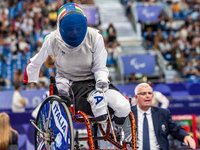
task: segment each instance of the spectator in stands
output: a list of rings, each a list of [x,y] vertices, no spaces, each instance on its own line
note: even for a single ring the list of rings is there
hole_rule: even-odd
[[[32,37],[33,29],[33,25],[30,24],[28,20],[27,22],[24,22],[21,27],[21,31],[22,30],[25,37],[26,38],[30,38],[31,35]]]
[[[174,83],[179,84],[181,82],[179,77],[180,76],[176,75],[174,77]]]
[[[179,4],[180,8],[180,16],[184,18],[186,18],[189,12],[189,7],[187,3],[186,4],[186,0],[180,0]]]
[[[173,43],[174,45],[175,39],[172,33],[169,33],[168,36],[168,41],[172,48]]]
[[[114,40],[113,43],[110,48],[108,48],[107,52],[108,50],[108,56],[109,54],[112,58],[114,62],[113,61],[114,65],[116,65],[118,56],[122,53],[122,48],[116,40]]]
[[[180,29],[178,29],[180,30],[176,32],[176,33],[178,37],[178,38],[182,39],[186,39],[188,35],[188,33],[186,25],[184,25],[186,24],[182,25]]]
[[[171,31],[176,31],[177,29],[177,25],[175,21],[174,22],[173,18],[169,18],[167,22],[166,23],[166,30],[169,34],[170,32]]]
[[[190,14],[188,15],[187,16],[187,17],[185,21],[185,25],[188,27],[192,24],[193,24],[194,21],[192,19]]]
[[[153,50],[160,50],[159,41],[158,37],[155,37],[153,43],[152,47],[150,48]]]
[[[13,85],[16,85],[24,83],[23,82],[23,74],[21,70],[22,69],[16,69],[14,73],[13,80]]]
[[[192,32],[188,32],[187,38],[186,38],[189,43],[192,43],[193,38],[194,40],[194,34],[193,36]]]
[[[28,83],[26,86],[26,90],[33,90],[37,89],[37,84],[33,82],[32,83]]]
[[[197,56],[195,51],[195,49],[194,51],[191,47],[189,54],[188,58],[187,56],[187,61],[191,61],[192,65],[196,66],[197,65],[197,61],[199,58],[198,54]]]
[[[30,49],[28,43],[27,44],[26,39],[21,36],[18,36],[18,51],[23,53],[25,55]]]
[[[8,21],[8,14],[6,13],[4,9],[3,8],[0,14],[0,21],[2,21],[5,26],[8,26],[9,22]]]
[[[110,43],[114,42],[115,39],[116,41],[116,30],[113,25],[114,24],[110,23],[107,29],[108,37],[108,42]]]
[[[48,4],[47,8],[49,12],[57,10],[56,9],[56,2],[54,1],[50,1],[49,6]]]
[[[125,1],[126,15],[128,19],[131,19],[132,18],[131,7],[131,6],[134,2],[136,0],[127,0]]]
[[[12,105],[11,109],[12,107],[12,112],[15,113],[20,113],[25,112],[25,106],[27,105],[26,98],[21,96],[21,95],[20,93],[22,88],[21,85],[15,85],[15,90],[13,94],[12,101]]]
[[[4,79],[5,78],[2,78],[1,74],[0,77],[0,89],[1,91],[4,87],[6,83]]]
[[[178,70],[182,70],[180,69],[185,66],[187,62],[187,60],[184,55],[184,52],[182,51],[180,51],[180,54],[175,57],[177,57],[176,60],[176,65]]]
[[[192,75],[194,75],[194,70],[195,66],[193,65],[191,61],[187,61],[186,67],[185,65],[181,70],[182,74],[183,77],[187,78],[191,76]]]
[[[40,52],[39,51],[41,47],[43,42],[43,38],[41,37],[39,38],[38,39],[36,45],[36,52]]]
[[[200,76],[200,59],[197,60],[197,65],[195,67],[193,71],[195,75],[199,78]]]
[[[151,48],[154,40],[153,29],[150,27],[148,27],[147,30],[147,36],[146,34],[145,38],[146,43],[147,41],[148,49]]]
[[[164,39],[165,39],[161,29],[158,28],[156,32],[156,36],[158,37],[159,41],[164,41]]]
[[[45,87],[48,87],[49,85],[49,80],[45,75],[45,70],[42,68],[41,68],[39,73],[39,77],[38,82],[41,82],[39,81],[43,82]]]
[[[55,28],[56,28],[57,17],[57,13],[56,8],[55,10],[51,10],[51,12],[49,12],[49,16],[48,17],[50,21],[52,27]]]
[[[166,28],[166,23],[167,17],[164,11],[162,10],[159,15],[157,19],[157,28],[161,29],[163,32]]]
[[[170,52],[171,50],[171,46],[168,41],[169,40],[165,39],[162,41],[160,40],[159,44],[159,48],[162,54],[164,55]]]
[[[171,8],[173,15],[174,18],[180,18],[180,6],[178,2],[178,0],[173,0],[172,2],[174,3],[171,4]]]
[[[193,6],[193,10],[191,14],[190,14],[192,19],[194,20],[198,20],[197,19],[199,15],[199,4],[196,4]]]
[[[3,150],[18,150],[18,141],[19,137],[18,132],[11,127],[10,122],[10,118],[8,114],[4,112],[3,112],[1,113],[0,114],[0,149]]]
[[[3,32],[0,31],[0,46],[4,46],[6,43],[6,41],[4,37]],[[0,22],[0,24],[1,24],[1,23]]]
[[[43,32],[44,30],[48,30],[52,29],[52,27],[50,23],[50,19],[48,17],[44,17],[42,20],[41,25],[42,30],[43,28]]]
[[[137,127],[137,146],[141,149],[145,147],[146,147],[146,150],[151,148],[152,149],[161,149],[165,150],[169,149],[169,145],[168,136],[169,134],[180,141],[185,143],[188,146],[190,146],[190,148],[194,149],[196,148],[196,144],[194,140],[186,131],[186,130],[179,125],[173,120],[172,119],[170,111],[168,109],[164,109],[152,106],[152,100],[154,96],[152,89],[150,85],[146,83],[141,83],[136,86],[135,91],[135,98],[138,103],[137,105],[132,107],[131,109],[133,113],[136,118],[135,119]]]

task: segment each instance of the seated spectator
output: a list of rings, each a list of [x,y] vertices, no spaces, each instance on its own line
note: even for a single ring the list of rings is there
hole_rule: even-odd
[[[54,1],[50,1],[49,6],[48,4],[47,8],[50,13],[51,11],[56,10],[56,2]]]
[[[3,150],[10,150],[12,149],[17,150],[18,148],[18,141],[19,137],[18,132],[11,127],[10,122],[10,118],[8,114],[4,112],[0,113],[0,149]]]
[[[174,43],[174,37],[172,33],[169,33],[168,36],[168,41],[170,44],[170,45]]]
[[[191,61],[191,62],[195,67],[197,65],[197,61],[199,58],[198,54],[197,56],[196,53],[194,50],[190,49],[189,56],[187,57],[187,61]]]
[[[165,39],[161,29],[157,29],[156,34],[157,38],[158,36],[159,41],[164,41],[164,39]]]
[[[37,89],[37,84],[33,82],[29,83],[26,85],[26,90],[33,90]]]
[[[108,37],[108,42],[114,42],[112,41],[116,40],[116,29],[114,27],[112,23],[110,23],[107,29]]]
[[[180,6],[177,0],[174,0],[172,4],[171,3],[171,8],[173,15],[174,18],[180,18]]]
[[[193,36],[192,32],[188,32],[187,39],[188,42],[191,43],[192,43],[193,38],[194,40],[194,34]]]
[[[115,40],[112,45],[108,50],[108,53],[111,54],[115,62],[116,62],[118,57],[122,52],[122,48],[116,40]]]
[[[176,31],[177,29],[177,25],[175,21],[174,22],[173,18],[169,18],[167,22],[166,23],[166,32],[167,30],[169,34],[170,31]]]
[[[182,0],[179,2],[180,10],[180,16],[184,18],[186,18],[188,13],[189,13],[189,7],[186,1],[187,0]]]
[[[6,40],[5,39],[2,31],[0,32],[0,46],[4,46],[6,44]],[[1,24],[1,23],[0,23]],[[1,26],[1,25],[0,26]]]
[[[159,42],[159,48],[162,54],[165,55],[167,53],[171,51],[171,45],[169,43],[167,39],[163,39],[165,40]]]
[[[49,16],[48,16],[52,27],[55,28],[56,27],[57,19],[57,11],[56,10],[52,10],[49,14]]]
[[[32,35],[33,29],[33,25],[30,24],[28,20],[27,22],[24,22],[21,27],[21,31],[22,30],[25,37],[28,38]]]
[[[43,38],[41,37],[40,36],[36,42],[36,53],[39,52],[40,49],[43,43]]]
[[[5,10],[2,10],[0,14],[0,21],[2,21],[5,26],[8,26],[9,22],[8,21],[8,14],[6,14]]]
[[[155,36],[153,44],[151,48],[153,50],[160,50],[159,44],[159,40],[157,36],[156,38]]]
[[[159,15],[157,21],[157,28],[159,28],[163,31],[166,30],[166,20],[167,18],[164,11],[162,10]]]
[[[13,80],[13,84],[16,85],[24,83],[23,82],[23,74],[21,70],[22,69],[16,69],[14,73]]]
[[[193,6],[193,10],[194,9],[192,13],[190,14],[192,19],[194,20],[198,20],[197,19],[199,15],[199,4],[197,4]]]
[[[150,27],[148,27],[147,30],[147,34],[145,38],[146,43],[147,41],[148,49],[151,48],[152,45],[154,40],[153,29]]]
[[[195,67],[193,71],[196,76],[199,77],[200,77],[200,59],[197,60],[197,65]]]
[[[187,61],[187,62],[186,66],[182,67],[181,71],[184,78],[186,78],[190,77],[190,76],[195,74],[194,71],[195,66],[190,62],[192,61]]]
[[[49,85],[49,80],[45,75],[44,69],[42,67],[40,70],[38,82],[42,81],[43,82],[44,82],[45,87],[48,87]]]
[[[3,79],[5,78],[2,78],[1,74],[0,76],[0,90],[4,89],[4,87],[6,83],[7,82]]]
[[[18,50],[19,52],[23,52],[24,56],[30,49],[29,48],[28,42],[27,44],[26,39],[20,36],[18,38]]]
[[[187,60],[184,55],[184,53],[185,52],[181,51],[179,56],[175,56],[177,57],[176,60],[176,65],[178,70],[179,70],[186,65],[187,61]]]
[[[11,108],[13,113],[20,113],[25,112],[25,106],[27,105],[26,98],[24,97],[22,97],[20,93],[22,88],[21,89],[21,85],[15,85],[15,90],[13,94],[12,101],[12,106]]]

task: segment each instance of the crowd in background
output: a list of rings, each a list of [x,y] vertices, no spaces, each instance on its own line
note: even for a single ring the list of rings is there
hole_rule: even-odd
[[[29,62],[27,57],[28,55],[30,59],[34,55],[39,51],[42,44],[43,40],[47,34],[56,29],[57,12],[61,5],[65,3],[73,2],[79,4],[95,5],[93,0],[36,0],[18,0],[12,1],[8,0],[0,1],[0,57],[0,61],[5,64],[8,59],[8,53],[12,54],[12,60],[17,61],[18,56],[19,52],[22,60],[26,60],[25,63]],[[106,49],[108,52],[108,60],[107,62],[108,66],[116,66],[116,56],[122,52],[122,48],[116,39],[116,31],[113,25],[111,23],[107,30],[103,31],[99,29],[104,38]],[[49,56],[46,61],[41,70],[39,81],[37,84],[32,83],[25,86],[23,86],[27,88],[25,89],[45,88],[48,86],[48,77],[54,75],[56,71],[55,69],[53,56]],[[23,75],[24,67],[20,68],[16,67],[13,72],[14,73],[13,78],[7,79],[5,73],[0,73],[0,85],[1,89],[5,89],[3,87],[7,85],[23,84]],[[98,28],[98,25],[88,25]]]
[[[149,49],[162,52],[164,59],[168,61],[171,68],[176,70],[180,73],[180,77],[184,78],[190,81],[198,81],[200,76],[200,36],[199,38],[200,30],[200,2],[196,0],[167,0],[163,1],[155,0],[150,0],[146,1],[140,0],[135,1],[133,0],[128,0],[126,4],[126,14],[130,19],[130,4],[137,2],[148,2],[150,6],[153,2],[155,4],[160,2],[164,2],[166,6],[171,9],[172,15],[168,15],[164,10],[160,12],[157,22],[153,23],[149,26],[146,27],[142,33],[147,45],[147,49]]]
[[[191,79],[198,79],[200,75],[200,46],[199,42],[200,24],[199,2],[195,0],[166,0],[165,2],[172,11],[172,16],[167,16],[166,11],[161,11],[156,23],[156,28],[151,27],[153,26],[146,27],[142,34],[147,44],[147,49],[151,49],[156,51],[160,51],[172,67],[180,72],[181,77]],[[74,2],[78,4],[87,4],[94,5],[94,0],[56,0],[58,1],[50,0],[17,0],[13,1],[9,0],[0,1],[0,49],[4,48],[4,53],[11,53],[13,61],[17,59],[19,52],[22,59],[24,59],[30,51],[31,55],[35,55],[41,48],[43,39],[48,33],[56,28],[57,11],[63,3]],[[93,26],[99,29],[104,38],[105,46],[108,53],[107,66],[110,67],[115,67],[117,63],[117,56],[122,53],[123,49],[117,40],[117,33],[115,28],[111,22],[105,31],[97,27],[99,25]],[[49,56],[44,65],[41,71],[44,77],[38,84],[31,84],[26,86],[27,89],[36,88],[45,88],[49,84],[43,79],[47,80],[50,75],[55,75],[55,69],[53,56]],[[0,86],[3,87],[8,84],[14,85],[19,83],[23,84],[23,70],[16,67],[12,79],[7,79],[5,74],[0,74]],[[137,2],[142,2],[157,3],[162,1],[141,1],[127,0],[125,2],[126,14],[129,19],[131,18],[131,4]],[[5,63],[8,59],[1,49],[0,54],[0,61]],[[182,24],[177,23],[177,20],[181,20]]]

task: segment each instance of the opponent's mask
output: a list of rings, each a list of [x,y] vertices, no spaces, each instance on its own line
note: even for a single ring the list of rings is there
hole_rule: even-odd
[[[68,3],[64,5],[58,10],[57,16],[57,20],[59,23],[59,30],[63,40],[69,45],[73,47],[76,47],[80,45],[84,39],[87,31],[87,20],[83,12],[82,8],[78,5],[74,3]]]

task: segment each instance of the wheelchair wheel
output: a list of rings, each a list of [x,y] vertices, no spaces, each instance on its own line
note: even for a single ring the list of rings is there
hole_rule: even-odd
[[[74,133],[71,115],[66,104],[66,102],[61,99],[57,96],[53,95],[53,96],[48,97],[42,104],[40,108],[35,122],[37,126],[42,132],[41,134],[38,130],[39,129],[35,129],[35,150],[64,150],[68,149],[73,150],[74,148]]]

